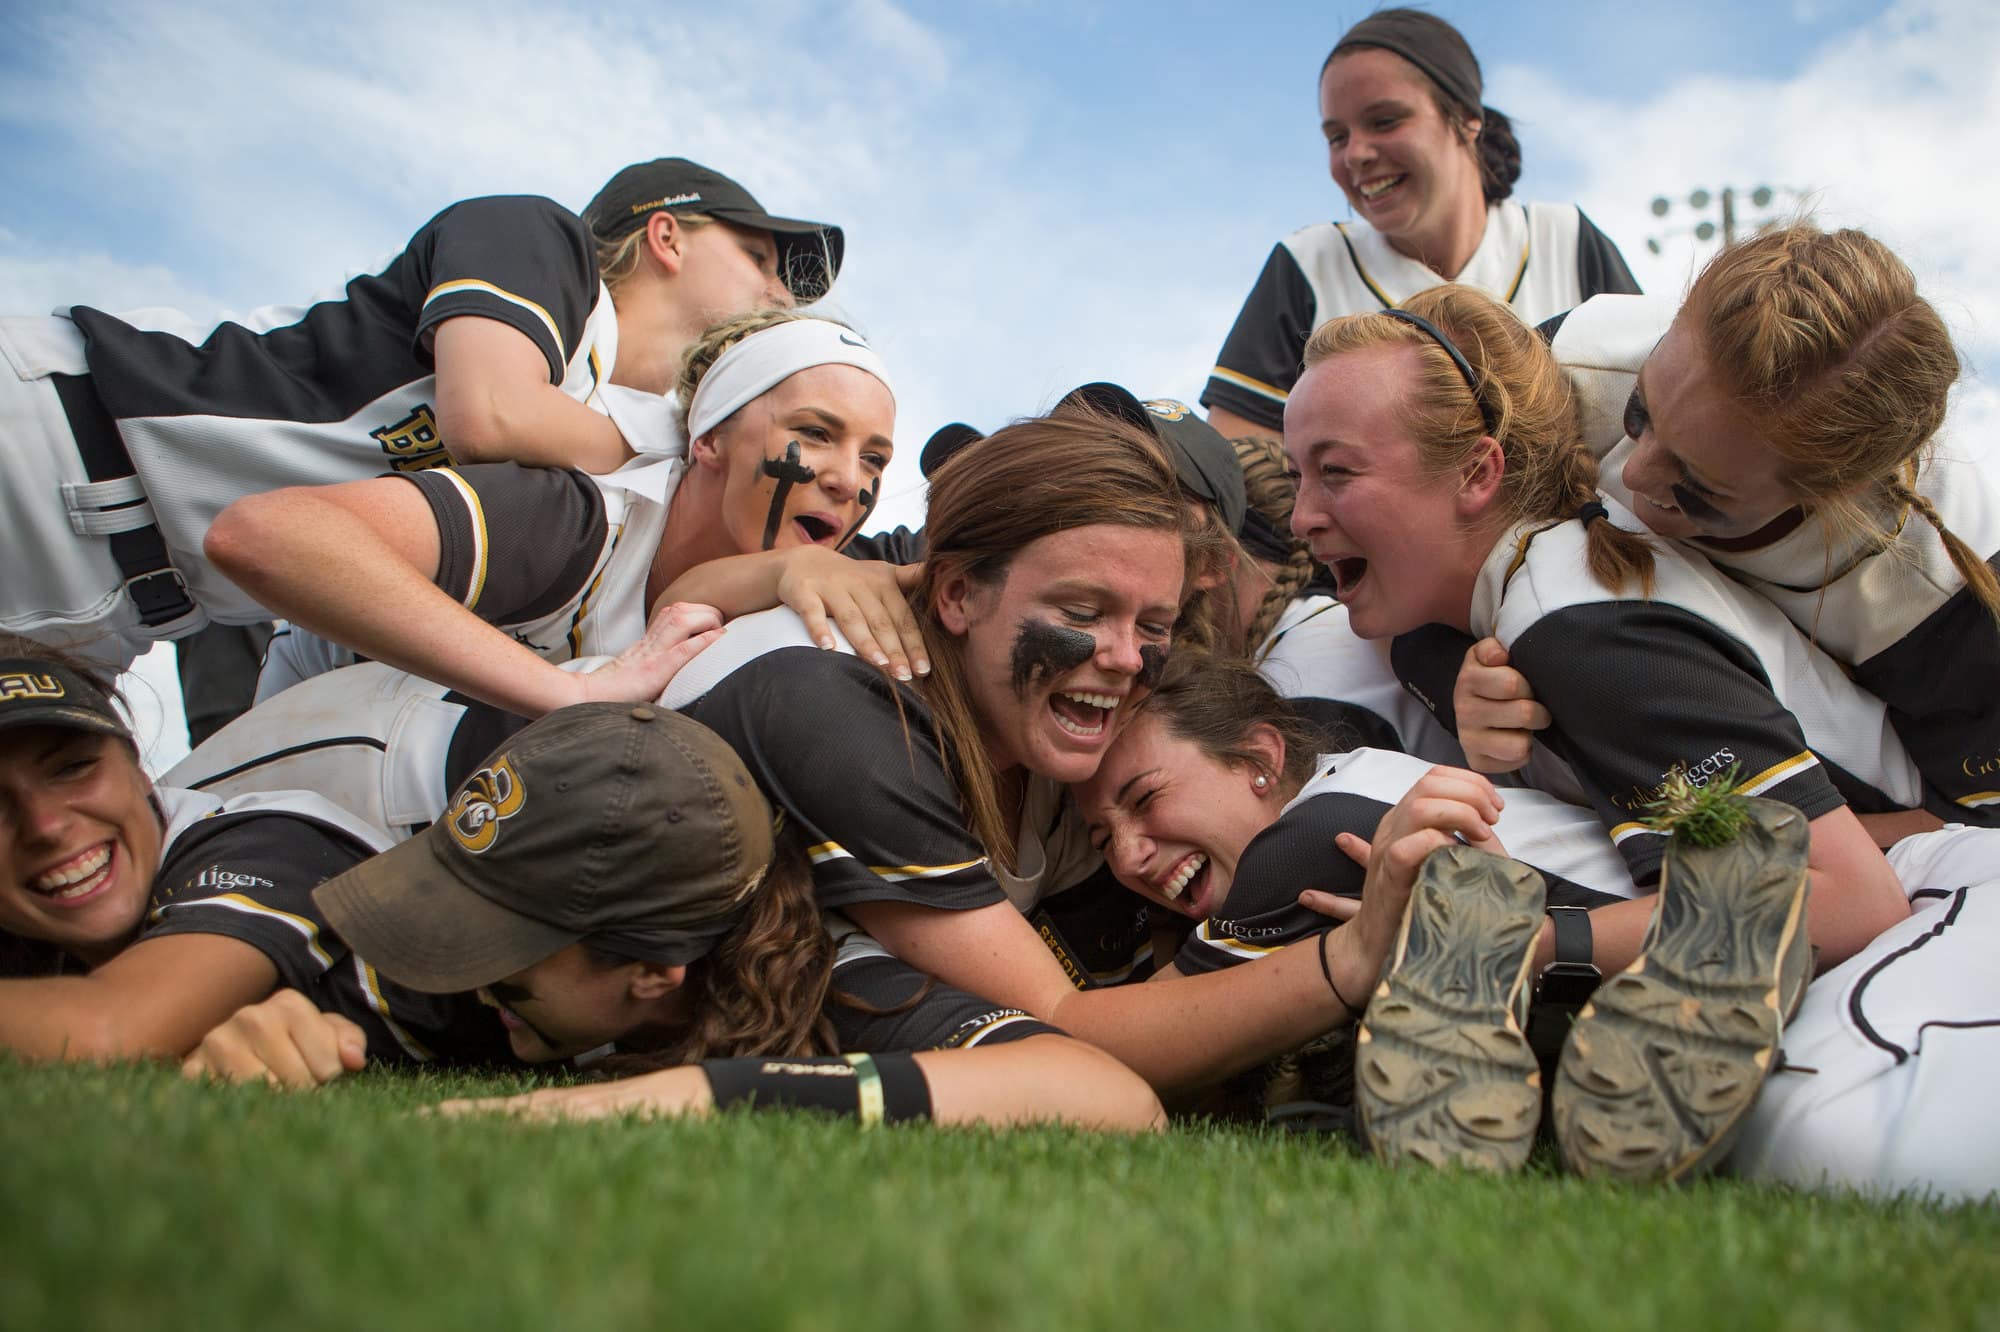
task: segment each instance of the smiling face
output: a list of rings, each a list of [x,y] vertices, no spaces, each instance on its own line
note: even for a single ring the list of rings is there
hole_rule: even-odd
[[[570,1058],[614,1041],[629,1040],[639,1033],[681,1018],[685,967],[654,967],[634,961],[605,966],[594,960],[581,944],[573,944],[528,968],[480,990],[477,997],[497,1012],[515,1055],[525,1062],[538,1063]]]
[[[1636,515],[1661,536],[1754,543],[1759,533],[1797,508],[1800,501],[1780,477],[1780,459],[1765,442],[1755,422],[1717,382],[1692,333],[1677,320],[1644,363],[1625,415],[1624,428],[1635,444],[1621,477],[1633,494]]]
[[[960,573],[942,578],[937,592],[937,617],[946,631],[961,639],[968,687],[989,757],[998,771],[1018,767],[1062,782],[1079,782],[1094,772],[1114,733],[1119,709],[1151,687],[1163,669],[1182,588],[1184,555],[1179,532],[1098,524],[1058,532],[1032,541],[1015,556],[998,584],[976,584]]]
[[[1272,776],[1283,749],[1276,747],[1268,769],[1229,764],[1210,756],[1196,743],[1173,736],[1161,718],[1141,713],[1121,731],[1096,773],[1073,793],[1096,847],[1119,882],[1148,900],[1199,921],[1218,911],[1228,896],[1245,846],[1276,819],[1282,803]],[[1255,784],[1260,774],[1266,778],[1262,789]]]
[[[1367,639],[1391,636],[1433,622],[1468,628],[1472,587],[1493,538],[1468,522],[1473,504],[1457,477],[1427,473],[1400,409],[1418,368],[1417,351],[1409,345],[1385,344],[1329,356],[1304,372],[1286,405],[1284,437],[1287,463],[1298,484],[1291,529],[1336,576],[1339,600],[1348,607],[1353,630]]]
[[[1319,92],[1323,134],[1328,145],[1330,174],[1358,215],[1387,238],[1398,251],[1417,258],[1442,252],[1442,240],[1467,211],[1485,211],[1479,168],[1467,136],[1448,120],[1436,101],[1435,87],[1421,71],[1398,55],[1378,48],[1361,48],[1336,56],[1323,72]]]
[[[863,522],[879,497],[883,474],[893,453],[894,400],[887,386],[868,372],[848,365],[821,365],[791,375],[694,442],[690,454],[695,465],[714,470],[723,485],[718,517],[725,529],[729,549],[741,553],[814,544],[835,548]]]
[[[129,942],[143,920],[161,853],[163,828],[149,797],[151,788],[128,746],[118,738],[65,728],[32,726],[0,731],[0,929],[21,937],[54,943],[95,966]]]

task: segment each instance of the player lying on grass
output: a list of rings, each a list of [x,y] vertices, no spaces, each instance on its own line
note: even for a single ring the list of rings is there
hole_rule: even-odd
[[[1288,713],[1261,680],[1239,664],[1178,657],[1076,796],[1118,880],[1153,903],[1196,922],[1166,976],[1197,974],[1259,960],[1281,945],[1327,929],[1323,913],[1349,914],[1363,875],[1348,853],[1361,856],[1392,803],[1437,790],[1466,789],[1500,807],[1493,836],[1543,878],[1549,917],[1531,932],[1532,912],[1459,896],[1485,937],[1460,940],[1492,961],[1482,1015],[1460,994],[1450,1056],[1479,1048],[1519,1051],[1525,986],[1535,994],[1526,1034],[1550,1074],[1573,1013],[1598,983],[1634,961],[1615,941],[1593,936],[1584,910],[1636,892],[1614,847],[1590,812],[1525,788],[1492,793],[1482,777],[1368,749],[1313,756],[1322,738]],[[1592,1173],[1682,1172],[1719,1160],[1732,1132],[1741,1132],[1729,1166],[1739,1173],[1811,1185],[1833,1182],[1881,1192],[1916,1190],[1975,1197],[2000,1184],[2000,1143],[1958,1121],[1987,1099],[2000,992],[1981,956],[2000,932],[2000,834],[1971,829],[1912,837],[1889,857],[1913,899],[1914,914],[1798,996],[1805,957],[1789,955],[1779,994],[1785,1055],[1752,1109],[1742,1094],[1690,1116],[1701,1137],[1674,1142],[1674,1120],[1657,1119],[1637,1150],[1613,1163],[1599,1159],[1603,1117],[1574,1111],[1579,1099],[1641,1100],[1645,1079],[1614,1089],[1589,1078],[1570,1081],[1555,1129],[1567,1160]],[[1491,1165],[1520,1159],[1540,1107],[1514,1084],[1512,1115],[1422,1117],[1375,1126],[1377,1149]],[[1693,1078],[1724,1046],[1703,1026],[1673,1020],[1651,1028],[1651,1055]],[[1407,993],[1452,978],[1444,954],[1417,934],[1393,975],[1408,1018]],[[1683,849],[1681,894],[1706,906],[1746,885]],[[1422,1086],[1451,1068],[1433,1040],[1399,1071]],[[1709,941],[1708,967],[1762,943],[1750,932]],[[1418,897],[1431,920],[1439,919],[1441,881],[1419,883]],[[1497,888],[1517,898],[1512,881],[1473,876],[1456,889]],[[1363,1105],[1378,1114],[1395,1109],[1365,1081]],[[1377,1074],[1398,1036],[1378,1029]],[[1752,1088],[1765,1070],[1753,1059],[1741,1070]]]
[[[1017,1013],[933,985],[876,951],[856,946],[838,965],[810,898],[809,876],[795,840],[774,846],[769,809],[730,750],[703,728],[662,708],[601,705],[566,711],[524,730],[469,778],[436,826],[380,858],[391,838],[310,792],[276,793],[227,801],[147,784],[108,694],[73,661],[11,641],[0,658],[0,923],[10,977],[0,981],[0,1047],[33,1059],[184,1058],[196,1069],[310,1084],[371,1057],[392,1062],[500,1063],[565,1059],[612,1042],[675,1068],[648,1084],[649,1098],[669,1088],[678,1108],[741,1100],[826,1106],[863,1115],[1010,1121],[1045,1118],[1140,1129],[1158,1120],[1158,1102],[1116,1061]],[[281,985],[291,997],[202,1041],[205,1033]],[[934,1053],[827,1062],[835,1048]]]
[[[154,640],[190,634],[209,620],[235,624],[272,618],[268,608],[204,557],[203,544],[214,518],[237,497],[287,486],[326,484],[456,463],[513,460],[610,472],[637,452],[679,453],[683,439],[659,397],[671,389],[685,349],[707,326],[764,306],[816,300],[834,280],[845,244],[839,228],[770,216],[734,181],[683,159],[663,159],[619,172],[580,218],[550,200],[521,196],[466,200],[439,213],[389,265],[306,309],[274,309],[206,331],[182,316],[149,311],[143,327],[79,306],[66,317],[0,320],[0,355],[15,372],[0,380],[0,431],[10,442],[10,479],[1,530],[14,574],[0,593],[0,629],[83,647],[96,659],[121,668]]]
[[[1948,396],[1960,367],[1948,330],[1899,257],[1866,233],[1801,224],[1760,233],[1722,250],[1696,279],[1683,305],[1600,297],[1566,316],[1554,332],[1554,348],[1585,402],[1586,446],[1606,451],[1602,485],[1650,528],[1768,599],[1889,707],[1890,720],[1926,779],[1926,811],[1863,818],[1881,844],[1946,821],[1989,825],[2000,820],[2000,788],[1992,763],[2000,749],[2000,476],[1944,431]],[[1525,723],[1545,721],[1495,642],[1481,644],[1461,689],[1461,722],[1485,771],[1516,767],[1529,750]],[[1505,704],[1488,724],[1478,705],[1483,691]]]
[[[661,604],[671,585],[699,563],[726,555],[816,546],[835,551],[870,514],[893,448],[895,404],[881,360],[851,329],[831,321],[768,311],[714,328],[691,349],[679,385],[693,439],[686,457],[661,457],[607,476],[499,463],[273,492],[242,499],[216,521],[207,546],[217,565],[286,617],[323,637],[519,714],[534,717],[568,703],[600,698],[652,699],[679,665],[678,643],[718,626],[712,610]],[[895,565],[837,560],[850,585],[873,597],[842,624],[866,641],[867,615],[904,604]],[[565,674],[554,664],[581,655],[622,655],[620,662],[590,675]]]

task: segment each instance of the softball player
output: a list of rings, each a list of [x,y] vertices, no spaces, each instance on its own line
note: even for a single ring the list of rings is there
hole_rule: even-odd
[[[1532,323],[1601,293],[1639,290],[1616,247],[1575,206],[1508,202],[1520,169],[1520,151],[1505,115],[1481,104],[1482,78],[1478,62],[1457,30],[1434,14],[1389,8],[1370,15],[1345,33],[1321,68],[1319,99],[1332,176],[1358,217],[1348,223],[1318,223],[1294,233],[1274,249],[1226,340],[1200,400],[1224,435],[1280,433],[1284,405],[1299,372],[1306,337],[1323,322],[1340,315],[1400,305],[1417,293],[1448,281],[1474,286],[1506,302]]]
[[[202,544],[217,513],[238,497],[287,486],[420,472],[451,460],[510,458],[612,471],[636,451],[676,451],[680,440],[664,418],[631,437],[609,418],[603,392],[614,381],[656,397],[669,387],[682,348],[717,318],[823,294],[837,271],[844,241],[838,228],[770,216],[734,181],[682,159],[663,159],[619,172],[580,219],[545,198],[468,199],[439,213],[389,263],[304,310],[271,310],[217,327],[198,343],[192,321],[166,314],[143,326],[79,305],[60,317],[0,320],[0,434],[11,443],[10,483],[0,508],[13,569],[0,600],[0,629],[77,646],[121,668],[153,641],[189,634],[208,621],[245,624],[270,613],[206,560]],[[707,275],[697,287],[680,279],[696,269]]]

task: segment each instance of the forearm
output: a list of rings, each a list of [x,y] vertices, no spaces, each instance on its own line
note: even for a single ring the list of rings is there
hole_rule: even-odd
[[[1132,1069],[1163,1097],[1204,1087],[1289,1052],[1350,1019],[1333,994],[1320,964],[1318,937],[1295,943],[1257,962],[1165,983],[1070,992],[1043,1020],[1103,1049]],[[1336,966],[1334,979],[1348,999],[1363,1007],[1378,978],[1355,966]]]
[[[249,497],[228,507],[211,532],[205,548],[216,565],[272,612],[373,659],[447,685],[499,707],[534,718],[574,700],[576,680],[475,615],[439,588],[362,517],[302,487]]]
[[[761,551],[703,561],[676,578],[661,594],[659,603],[690,602],[714,606],[726,620],[780,605],[779,587],[792,551]]]
[[[1142,1132],[1162,1129],[1166,1118],[1156,1095],[1141,1077],[1101,1049],[1068,1037],[1045,1034],[1006,1044],[965,1050],[919,1051],[914,1057],[930,1088],[934,1120],[946,1124],[984,1124],[1002,1127],[1056,1121],[1094,1129]]]
[[[136,1042],[114,1007],[103,1003],[88,977],[50,977],[0,981],[0,1048],[35,1061],[105,1061],[121,1058],[165,1057],[182,1053]]]
[[[439,427],[446,449],[458,463],[512,461],[532,465],[567,467],[598,474],[613,472],[635,455],[613,421],[547,383],[504,379],[452,393],[444,390],[440,379]]]
[[[1282,443],[1280,430],[1259,424],[1222,408],[1209,409],[1207,421],[1217,432],[1230,439],[1253,436],[1268,439]]]

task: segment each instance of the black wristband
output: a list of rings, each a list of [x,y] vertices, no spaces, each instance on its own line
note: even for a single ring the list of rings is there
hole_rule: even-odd
[[[932,1107],[928,1083],[913,1057],[905,1052],[878,1055],[860,1054],[832,1057],[755,1057],[705,1061],[701,1066],[710,1083],[716,1109],[749,1103],[760,1109],[813,1109],[855,1118],[865,1125],[931,1117]]]

